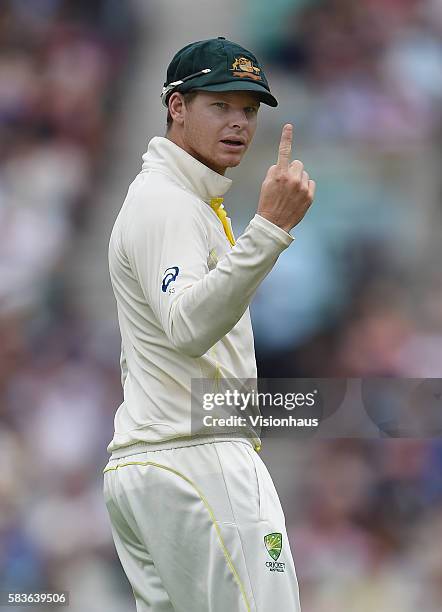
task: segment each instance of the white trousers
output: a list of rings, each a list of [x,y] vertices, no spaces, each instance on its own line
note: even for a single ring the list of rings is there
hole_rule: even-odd
[[[176,440],[173,448],[143,451],[131,454],[112,456],[104,471],[104,494],[117,553],[134,593],[137,612],[300,612],[297,580],[280,501],[267,468],[248,440],[235,439],[211,441],[193,441],[185,443]]]

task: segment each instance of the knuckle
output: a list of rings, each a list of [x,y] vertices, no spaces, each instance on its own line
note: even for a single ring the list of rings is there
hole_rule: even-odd
[[[283,171],[280,170],[275,176],[276,183],[277,182],[283,184],[284,184],[287,182],[288,178],[287,173]]]
[[[306,196],[309,194],[309,190],[308,185],[303,182],[300,187],[300,191],[302,195]]]

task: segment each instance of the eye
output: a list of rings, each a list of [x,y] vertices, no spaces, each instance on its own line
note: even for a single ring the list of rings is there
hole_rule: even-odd
[[[223,102],[218,102],[214,103],[214,105],[220,107],[218,108],[223,108],[223,109],[227,107],[227,104]]]
[[[258,112],[258,108],[256,107],[246,107],[245,110],[247,113],[252,114],[256,114]]]

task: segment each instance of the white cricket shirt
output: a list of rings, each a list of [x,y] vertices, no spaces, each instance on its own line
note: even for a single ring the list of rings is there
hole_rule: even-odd
[[[257,214],[233,246],[229,243],[220,219],[208,203],[212,198],[224,196],[233,181],[213,171],[165,137],[153,137],[143,158],[142,169],[131,184],[112,231],[109,246],[110,277],[116,300],[122,341],[121,363],[124,398],[115,415],[115,434],[108,447],[109,452],[139,442],[153,443],[190,435],[191,378],[257,378],[257,373],[252,328],[248,306],[258,286],[274,265],[279,255],[294,240],[291,235]]]

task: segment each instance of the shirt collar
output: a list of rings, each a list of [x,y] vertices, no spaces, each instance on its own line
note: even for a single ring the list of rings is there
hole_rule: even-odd
[[[195,194],[204,201],[209,202],[211,198],[223,196],[232,185],[232,180],[217,173],[193,157],[183,149],[167,138],[156,136],[150,140],[147,151],[142,157],[143,161],[142,170],[153,169],[159,170],[171,176],[185,188]]]

